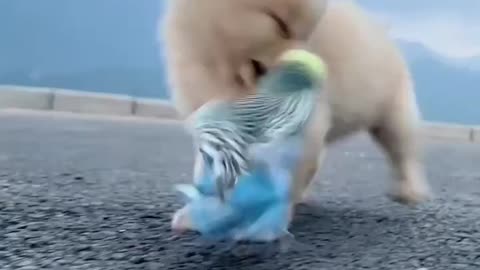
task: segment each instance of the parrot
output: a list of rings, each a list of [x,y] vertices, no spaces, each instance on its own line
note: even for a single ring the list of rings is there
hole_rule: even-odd
[[[256,145],[254,149],[249,173],[241,176],[239,182],[230,193],[225,202],[221,201],[215,193],[215,184],[212,175],[212,167],[206,166],[195,185],[180,184],[175,186],[188,203],[173,216],[172,227],[176,230],[191,230],[199,232],[205,237],[212,239],[218,239],[233,238],[234,240],[271,241],[287,236],[292,236],[287,230],[291,214],[291,206],[289,202],[290,186],[292,182],[292,176],[291,172],[297,165],[303,149],[301,137],[294,137],[272,144]]]
[[[249,148],[254,144],[268,144],[298,134],[308,122],[317,102],[317,96],[324,82],[327,71],[325,64],[317,55],[301,49],[291,49],[281,55],[276,66],[265,76],[259,82],[256,93],[233,101],[226,100],[209,102],[201,107],[187,119],[187,126],[193,136],[198,149],[205,163],[212,167],[217,189],[217,194],[223,201],[226,190],[231,189],[242,175],[248,174],[251,163],[248,157]]]
[[[220,238],[232,238],[236,240],[273,241],[286,235],[292,236],[287,230],[291,214],[290,193],[293,173],[301,158],[305,146],[303,142],[303,131],[313,113],[327,73],[325,65],[321,59],[308,51],[295,49],[287,51],[279,57],[278,63],[262,79],[258,85],[257,93],[232,101],[213,101],[198,109],[187,121],[186,127],[192,132],[196,148],[204,162],[203,170],[196,177],[193,185],[182,184],[176,185],[176,189],[186,198],[187,204],[175,213],[172,220],[172,228],[177,229],[192,229],[207,237]]]

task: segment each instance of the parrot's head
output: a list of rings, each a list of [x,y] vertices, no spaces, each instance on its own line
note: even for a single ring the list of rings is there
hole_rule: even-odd
[[[320,89],[327,76],[327,67],[321,58],[315,54],[301,49],[292,49],[287,51],[280,55],[276,65],[260,82],[260,91],[273,93],[272,92],[292,93],[296,91],[307,90],[313,90]]]

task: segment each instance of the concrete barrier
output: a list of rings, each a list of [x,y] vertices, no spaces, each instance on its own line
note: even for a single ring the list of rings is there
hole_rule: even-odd
[[[127,96],[106,94],[90,93],[78,91],[62,90],[55,89],[54,93],[53,110],[80,113],[98,114],[117,115],[131,115],[133,108],[133,101],[131,97]]]
[[[75,113],[104,115],[123,116],[136,116],[144,118],[159,118],[176,120],[178,117],[176,112],[170,102],[163,100],[135,98],[124,95],[104,94],[69,90],[32,87],[12,86],[10,85],[0,86],[0,109],[54,110]],[[423,131],[427,138],[432,138],[462,141],[480,143],[480,126],[475,127],[460,125],[440,123],[431,123],[425,122]]]
[[[145,117],[153,117],[173,119],[177,119],[177,114],[173,106],[168,101],[151,99],[142,99],[138,98],[133,100],[133,114],[138,116]]]
[[[473,141],[472,136],[472,128],[469,126],[449,124],[437,123],[424,123],[424,135],[431,138],[446,139],[464,141]]]
[[[480,143],[480,126],[476,126],[478,127],[472,127],[472,141],[476,143]]]
[[[35,110],[48,110],[52,109],[53,103],[53,90],[46,88],[39,88],[16,86],[4,85],[6,86],[0,86],[0,108],[4,109],[7,108],[32,109]]]

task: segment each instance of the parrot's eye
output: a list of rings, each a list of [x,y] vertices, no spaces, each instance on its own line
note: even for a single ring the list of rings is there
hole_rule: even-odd
[[[253,60],[252,58],[251,63],[255,76],[256,80],[257,79],[261,77],[266,74],[267,70],[267,69],[264,64],[256,60]]]
[[[208,166],[212,166],[213,162],[213,158],[202,149],[198,150],[200,151],[201,155],[203,158],[205,162]]]

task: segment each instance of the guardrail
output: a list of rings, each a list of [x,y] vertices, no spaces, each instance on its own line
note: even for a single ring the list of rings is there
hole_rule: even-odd
[[[0,87],[0,108],[9,108],[39,110],[48,110],[81,113],[124,116],[131,115],[146,117],[175,118],[177,114],[168,101],[153,99],[140,98],[124,95],[97,93],[50,88],[15,86],[6,85]]]
[[[10,108],[21,109],[62,111],[66,112],[108,115],[150,117],[173,119],[177,118],[175,110],[168,101],[153,99],[138,98],[126,95],[108,94],[50,88],[4,85],[0,87],[0,109]],[[439,123],[427,123],[425,125],[425,132],[428,137],[442,139],[447,139],[471,142],[480,143],[480,127]]]

